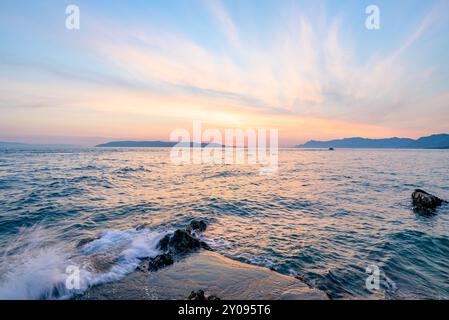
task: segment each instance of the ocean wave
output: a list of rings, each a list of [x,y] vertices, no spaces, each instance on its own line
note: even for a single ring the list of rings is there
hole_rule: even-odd
[[[146,229],[138,230],[133,229],[125,230],[106,230],[96,239],[77,249],[75,242],[64,242],[58,241],[58,234],[51,230],[37,226],[24,229],[2,250],[0,258],[0,299],[66,299],[82,293],[93,285],[120,280],[128,274],[135,270],[141,258],[148,257],[154,257],[160,253],[156,245],[168,231],[162,231]],[[66,285],[70,276],[74,275],[73,270],[79,271],[79,285],[72,289]]]

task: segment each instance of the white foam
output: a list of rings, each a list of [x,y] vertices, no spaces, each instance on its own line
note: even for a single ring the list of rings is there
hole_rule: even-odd
[[[158,242],[167,232],[157,231],[145,229],[137,231],[133,229],[123,231],[115,230],[109,230],[103,233],[100,238],[89,243],[80,249],[76,249],[74,243],[58,242],[50,230],[37,227],[23,230],[8,246],[0,258],[0,299],[60,299],[68,298],[87,289],[92,285],[119,280],[135,269],[139,262],[139,258],[156,256],[160,253],[156,248]],[[80,286],[78,290],[66,288],[66,281],[69,274],[65,272],[68,266],[75,266],[79,268],[80,274]],[[101,257],[106,257],[113,262],[109,269],[101,272],[93,268],[93,260]]]

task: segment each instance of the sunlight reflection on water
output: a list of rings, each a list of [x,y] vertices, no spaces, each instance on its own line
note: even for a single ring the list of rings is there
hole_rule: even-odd
[[[335,151],[286,149],[280,151],[278,175],[260,177],[258,166],[242,165],[193,165],[175,166],[170,162],[168,149],[87,149],[61,152],[26,152],[0,153],[0,248],[4,247],[19,228],[39,224],[59,230],[59,237],[65,241],[96,234],[105,229],[126,229],[145,222],[154,228],[182,226],[193,217],[209,219],[210,225],[206,236],[217,251],[236,259],[273,268],[285,274],[293,273],[309,284],[324,290],[334,298],[369,297],[370,293],[365,288],[365,268],[373,262],[397,283],[397,291],[383,292],[381,298],[449,298],[449,209],[444,205],[435,215],[423,216],[411,210],[410,195],[414,188],[422,188],[449,200],[449,187],[447,183],[449,150],[339,150]]]

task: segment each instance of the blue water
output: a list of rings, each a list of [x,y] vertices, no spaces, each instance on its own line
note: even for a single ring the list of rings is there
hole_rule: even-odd
[[[421,188],[449,200],[449,150],[339,150],[335,151],[286,149],[280,151],[278,175],[260,177],[257,165],[173,165],[169,160],[169,149],[79,149],[70,150],[0,151],[0,298],[22,298],[31,299],[69,297],[71,293],[64,289],[65,270],[68,265],[81,266],[82,290],[99,283],[118,280],[133,270],[141,257],[157,254],[156,243],[164,234],[185,225],[193,218],[204,218],[210,222],[204,238],[215,250],[231,258],[250,263],[274,268],[280,272],[298,277],[311,286],[326,291],[331,298],[414,299],[418,298],[449,299],[449,209],[446,204],[431,214],[423,214],[412,210],[410,195],[415,188]],[[366,288],[366,267],[376,265],[381,272],[379,289],[371,291]],[[81,248],[75,248],[79,240],[93,237],[98,239]],[[134,227],[145,223],[147,228],[137,231]]]

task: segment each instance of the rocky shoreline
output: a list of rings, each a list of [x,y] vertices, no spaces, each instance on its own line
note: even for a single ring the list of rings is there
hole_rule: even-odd
[[[328,300],[328,296],[324,292],[311,288],[296,278],[280,274],[266,268],[258,267],[231,260],[211,251],[201,250],[169,266],[154,272],[143,272],[137,271],[130,274],[120,281],[94,286],[82,295],[75,298],[85,300],[215,300]]]
[[[280,274],[273,270],[250,265],[229,259],[217,253],[213,252],[207,244],[199,239],[197,235],[206,230],[207,224],[200,220],[193,220],[186,229],[178,229],[172,234],[165,236],[157,245],[162,254],[151,258],[143,258],[136,270],[119,281],[94,286],[74,299],[89,300],[160,300],[264,300],[282,299],[289,300],[328,300],[327,295],[323,292],[309,287],[301,281],[293,277]]]
[[[239,300],[306,299],[328,299],[326,293],[309,287],[297,278],[280,274],[273,269],[258,267],[229,259],[213,251],[207,243],[201,240],[201,234],[207,230],[207,221],[195,219],[185,229],[178,229],[166,235],[158,241],[156,248],[160,253],[156,256],[139,258],[140,262],[136,270],[117,282],[104,283],[91,288],[74,299],[128,299],[135,300],[148,299],[203,300],[224,300],[235,299]],[[417,189],[411,194],[413,210],[421,214],[435,214],[437,208],[448,202],[421,189]],[[97,239],[82,239],[76,247],[80,248]],[[146,229],[146,225],[136,226],[136,231]]]

